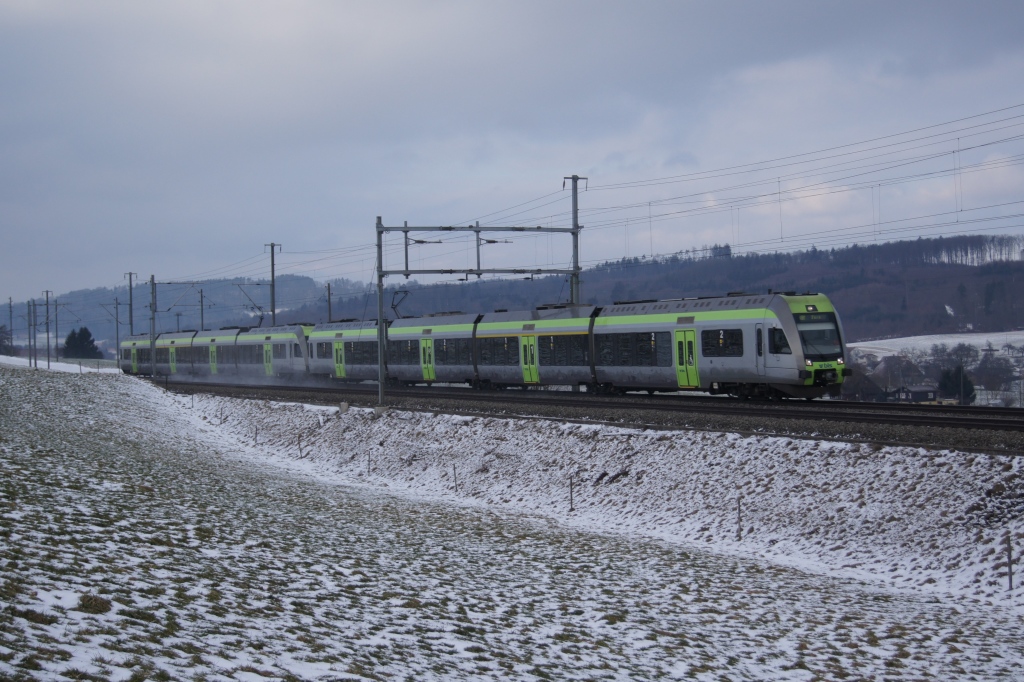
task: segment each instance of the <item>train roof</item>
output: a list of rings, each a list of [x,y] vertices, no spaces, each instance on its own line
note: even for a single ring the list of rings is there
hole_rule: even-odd
[[[481,320],[481,324],[488,323],[513,322],[525,322],[545,320],[555,320],[579,318],[588,319],[594,312],[595,306],[587,304],[579,305],[553,306],[542,306],[533,310],[517,311],[511,311],[501,310],[490,313],[484,314]]]
[[[442,314],[436,314],[419,317],[402,318],[391,323],[390,328],[394,332],[402,329],[428,327],[442,327],[458,325],[471,325],[481,316],[477,314],[454,313],[446,313]]]
[[[240,328],[232,328],[213,331],[209,330],[197,333],[193,339],[193,344],[200,343],[214,343],[220,338],[222,341],[229,340],[233,341],[237,336],[241,330]]]

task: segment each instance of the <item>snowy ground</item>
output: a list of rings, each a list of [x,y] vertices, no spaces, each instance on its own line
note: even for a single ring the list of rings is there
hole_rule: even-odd
[[[1011,497],[1021,489],[1017,460],[724,434],[650,432],[553,423],[262,403],[174,396],[127,376],[47,373],[0,366],[0,678],[145,679],[849,679],[1021,679],[1024,625],[1020,598],[1007,599],[998,542],[1009,527],[1020,545],[1024,529]],[[568,474],[573,474],[575,511],[568,511]]]
[[[84,374],[85,373],[108,373],[119,374],[120,372],[114,361],[104,360],[97,361],[81,360],[63,360],[59,362],[51,358],[49,371]],[[26,368],[30,367],[29,358],[0,355],[0,365]],[[45,357],[38,359],[38,367],[40,371],[47,370]]]
[[[970,333],[917,336],[851,343],[847,344],[848,348],[857,350],[860,354],[872,354],[882,357],[896,354],[905,349],[928,352],[934,344],[945,344],[950,347],[963,343],[976,346],[979,350],[986,348],[989,342],[997,351],[1002,352],[1003,346],[1008,343],[1018,347],[1024,345],[1024,331],[1014,331],[1010,332]]]

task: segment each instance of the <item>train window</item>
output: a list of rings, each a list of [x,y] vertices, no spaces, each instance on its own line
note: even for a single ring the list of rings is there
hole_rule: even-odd
[[[494,338],[478,338],[477,343],[479,355],[479,364],[491,366],[512,366],[520,364],[520,357],[518,343],[518,337],[496,337]]]
[[[571,335],[550,335],[538,336],[537,343],[537,350],[540,364],[544,366],[589,366],[589,349],[586,336],[581,334]]]
[[[378,343],[374,341],[365,342],[367,341],[354,342],[350,341],[345,343],[345,357],[347,365],[377,365],[379,360],[378,355]]]
[[[612,334],[595,334],[595,342],[596,364],[603,366],[613,366],[613,360],[614,356]]]
[[[758,356],[763,356],[763,330],[759,327],[756,331],[756,351]]]
[[[570,337],[569,360],[571,366],[590,366],[588,337],[584,335],[574,335]]]
[[[636,334],[635,353],[635,365],[640,366],[650,366],[654,364],[655,351],[654,344],[654,333],[644,333],[642,334]]]
[[[156,362],[159,364],[169,364],[169,348],[156,348]]]
[[[742,330],[736,329],[721,329],[717,330],[705,330],[701,331],[702,353],[705,357],[739,357],[743,355],[743,349]]]
[[[653,334],[655,346],[655,361],[654,366],[663,367],[670,367],[672,363],[671,333],[667,332],[657,332]]]
[[[554,364],[551,360],[553,352],[554,342],[555,336],[537,336],[537,343],[539,359],[539,364],[542,366],[549,366]]]
[[[272,344],[272,349],[273,359],[286,359],[287,355],[287,344]]]
[[[773,354],[793,354],[784,331],[779,328],[771,328],[769,331],[769,352]]]
[[[389,363],[396,365],[414,365],[419,363],[413,352],[413,344],[418,342],[406,340],[397,340],[388,342]]]
[[[436,339],[434,342],[434,365],[441,365],[450,366],[461,365],[472,365],[471,343],[471,339]]]
[[[301,344],[297,343],[293,343],[293,357],[299,358],[303,357]]]
[[[494,364],[493,359],[493,346],[492,339],[487,338],[485,339],[477,339],[479,362],[480,365],[490,365]]]
[[[595,335],[595,351],[598,359],[597,364],[604,366],[672,366],[672,355],[671,337],[669,332],[645,332],[643,333],[608,334]],[[586,360],[585,338],[581,340],[578,350],[581,365],[589,364]]]
[[[842,355],[843,349],[834,313],[794,314],[799,337],[806,357],[819,360],[830,359]]]

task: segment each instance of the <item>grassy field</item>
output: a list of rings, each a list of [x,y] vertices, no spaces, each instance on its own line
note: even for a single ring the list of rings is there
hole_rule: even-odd
[[[1020,679],[1024,628],[1013,612],[877,588],[622,535],[566,530],[545,519],[418,500],[285,470],[234,450],[231,442],[199,427],[157,388],[117,375],[52,374],[0,367],[0,679],[264,680],[269,679],[575,679]]]

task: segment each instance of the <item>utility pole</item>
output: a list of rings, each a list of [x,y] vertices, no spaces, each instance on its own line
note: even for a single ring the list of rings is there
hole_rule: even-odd
[[[50,369],[50,318],[49,297],[52,292],[50,290],[46,290],[42,293],[45,295],[45,311],[46,335],[46,349],[47,369]]]
[[[32,364],[32,345],[31,340],[32,312],[32,302],[28,301],[26,304],[26,341],[29,363],[30,368]]]
[[[176,311],[175,314],[176,318],[176,322],[177,332],[181,333],[180,332],[180,318],[182,313],[180,311]]]
[[[281,244],[271,243],[264,246],[270,246],[271,262],[271,277],[270,292],[271,302],[272,326],[276,326],[276,309],[275,286],[275,250],[281,248]]]
[[[37,315],[37,307],[36,303],[33,299],[30,303],[31,309],[31,363],[35,369],[38,369],[38,362]]]
[[[151,291],[151,313],[150,336],[150,345],[151,375],[154,380],[156,378],[155,363],[155,349],[156,327],[156,320],[157,302],[155,276],[151,275],[150,281]]]
[[[377,216],[376,230],[377,234],[377,282],[378,316],[377,320],[378,328],[378,399],[380,406],[384,405],[386,327],[384,319],[383,297],[384,287],[383,252],[383,240],[384,228],[381,216]]]
[[[133,316],[133,296],[132,277],[133,275],[137,276],[137,273],[128,272],[127,275],[129,282],[129,301],[128,305],[129,327],[130,335],[134,335]]]
[[[204,312],[204,297],[203,290],[199,288],[200,306],[200,331],[205,331]]]
[[[331,285],[329,281],[326,286],[327,290],[327,303],[328,313],[327,322],[330,323],[332,319]]]
[[[576,229],[569,227],[516,226],[481,226],[477,224],[463,227],[454,225],[409,226],[407,221],[400,227],[389,228],[383,225],[382,217],[378,215],[375,227],[377,235],[377,259],[376,263],[378,310],[378,400],[383,406],[385,387],[385,362],[387,321],[384,316],[384,278],[393,275],[401,275],[407,278],[411,275],[429,274],[438,275],[464,274],[468,280],[469,275],[498,275],[502,274],[578,276],[578,256],[576,257],[577,269],[559,268],[535,268],[531,269],[515,268],[438,269],[419,269],[389,270],[385,269],[383,259],[383,241],[385,232],[401,231],[406,248],[406,254],[409,241],[408,232],[471,232],[479,234],[485,232],[507,232],[532,234],[549,233],[575,234]],[[434,244],[440,241],[412,240],[416,244]],[[499,240],[484,239],[481,243],[498,243]]]
[[[572,180],[572,240],[573,254],[572,273],[570,277],[570,304],[577,304],[581,303],[579,252],[579,233],[583,226],[579,224],[578,213],[578,183],[579,179],[587,180],[587,178],[573,175],[564,177],[564,180]]]
[[[120,367],[120,359],[121,353],[119,331],[119,299],[115,296],[115,324],[116,350],[115,357],[118,363],[118,367]]]
[[[9,297],[9,324],[8,331],[10,335],[10,342],[12,354],[14,349],[13,324],[13,301],[12,297]]]
[[[59,309],[60,305],[55,298],[54,305],[54,311],[55,329],[54,336],[55,340],[54,345],[55,357],[55,361],[59,362],[59,340],[60,336],[59,331]]]

